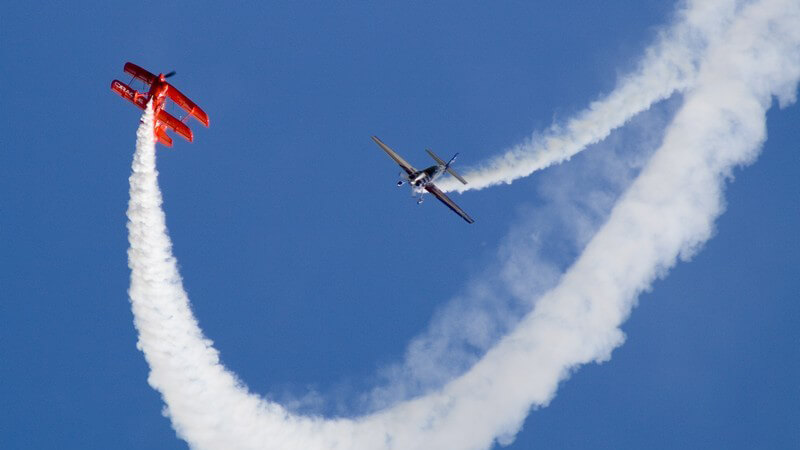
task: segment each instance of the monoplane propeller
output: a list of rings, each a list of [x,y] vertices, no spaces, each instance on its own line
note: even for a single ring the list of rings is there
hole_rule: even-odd
[[[164,75],[165,78],[168,78],[174,76],[176,73],[176,71],[172,71]]]

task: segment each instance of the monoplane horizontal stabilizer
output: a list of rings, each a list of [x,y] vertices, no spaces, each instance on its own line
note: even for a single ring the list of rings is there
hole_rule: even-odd
[[[449,162],[446,163],[434,153],[430,149],[426,149],[426,151],[440,166],[444,166],[446,171],[461,182],[463,184],[467,184],[467,181],[452,169],[450,166],[459,154],[454,155]]]

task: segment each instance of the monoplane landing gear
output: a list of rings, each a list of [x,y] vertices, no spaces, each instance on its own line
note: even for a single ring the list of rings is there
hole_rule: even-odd
[[[422,204],[424,199],[422,198],[424,197],[419,197],[417,200],[417,204],[420,205]]]
[[[405,181],[401,180],[397,182],[397,186],[399,187],[403,186],[404,182]]]

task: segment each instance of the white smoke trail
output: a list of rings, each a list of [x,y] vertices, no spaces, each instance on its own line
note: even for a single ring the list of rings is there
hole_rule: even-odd
[[[357,405],[365,413],[438,389],[448,381],[464,372],[530,311],[539,297],[557,284],[561,276],[607,219],[615,203],[636,177],[662,141],[663,133],[681,102],[676,97],[635,117],[629,124],[571,163],[557,167],[533,180],[536,186],[537,207],[522,205],[520,217],[500,244],[495,256],[485,261],[486,269],[435,312],[426,330],[408,344],[403,360],[380,369],[374,388],[363,395]]]
[[[556,287],[540,298],[534,310],[467,372],[430,394],[357,419],[323,419],[289,414],[282,406],[253,396],[219,362],[217,352],[202,334],[189,307],[167,236],[156,172],[151,109],[147,111],[137,135],[129,211],[129,264],[132,269],[130,295],[141,347],[151,368],[149,383],[161,393],[176,431],[195,448],[292,449],[483,449],[495,442],[509,443],[532,406],[547,404],[554,396],[559,382],[580,364],[608,359],[612,350],[624,340],[619,327],[630,312],[639,293],[676,263],[677,258],[688,259],[712,234],[714,221],[722,211],[724,181],[734,167],[754,160],[765,137],[765,115],[775,95],[783,106],[794,101],[800,68],[800,4],[795,0],[765,0],[744,7],[730,26],[709,48],[700,64],[697,77],[653,157],[614,208],[608,220]]]
[[[716,1],[690,0],[678,13],[674,24],[662,31],[654,44],[646,49],[644,56],[634,72],[623,77],[616,88],[606,97],[596,101],[562,126],[555,124],[543,133],[536,133],[526,141],[491,159],[479,167],[466,170],[463,175],[469,182],[467,186],[448,176],[436,184],[446,192],[454,191],[459,192],[482,189],[499,184],[509,184],[520,178],[526,177],[537,171],[568,160],[589,146],[605,139],[615,129],[624,125],[634,116],[648,109],[654,104],[691,87],[696,77],[698,64],[711,40],[727,27],[736,10],[737,2],[733,0]]]
[[[253,416],[257,415],[258,400],[251,400],[234,377],[220,365],[217,352],[203,335],[191,311],[171,249],[172,245],[167,232],[155,165],[155,145],[152,102],[147,108],[137,133],[137,141],[130,180],[130,200],[127,214],[130,247],[128,252],[131,281],[129,293],[136,327],[139,332],[138,348],[143,352],[151,370],[148,382],[162,394],[176,431],[191,442],[202,442],[205,448],[227,448],[216,436],[232,433],[237,429],[220,429],[213,409],[219,408],[236,417],[235,410]],[[209,391],[225,392],[225,396],[209,396]],[[238,403],[232,410],[230,403]]]

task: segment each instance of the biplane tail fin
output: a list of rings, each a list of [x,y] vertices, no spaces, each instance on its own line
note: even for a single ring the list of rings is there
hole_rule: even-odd
[[[167,147],[172,147],[173,142],[170,136],[166,132],[165,125],[161,124],[156,127],[155,132],[156,137],[160,143]]]

